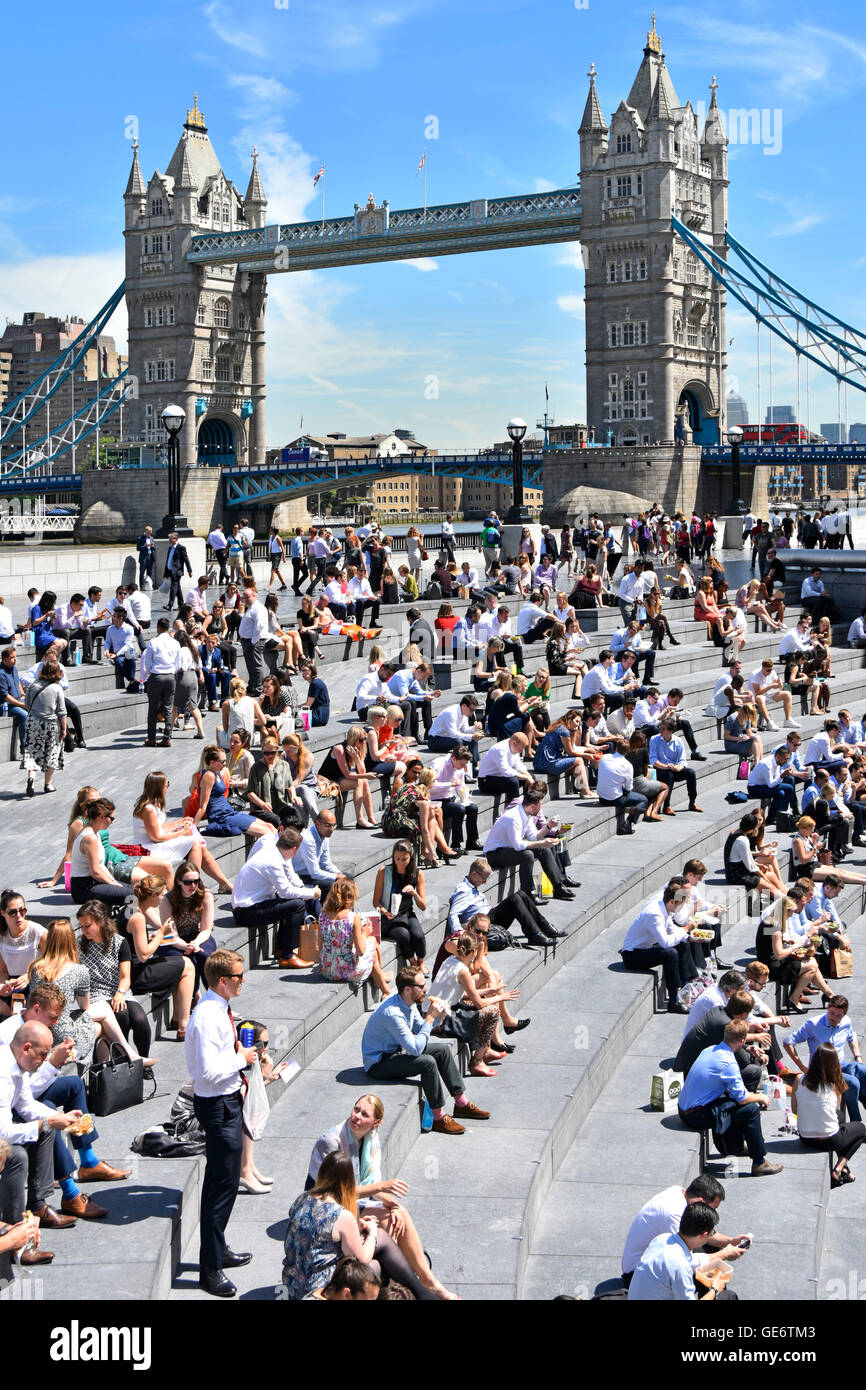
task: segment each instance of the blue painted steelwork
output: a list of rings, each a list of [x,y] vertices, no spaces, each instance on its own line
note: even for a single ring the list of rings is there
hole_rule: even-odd
[[[8,478],[0,478],[0,494],[39,494],[59,492],[68,492],[80,490],[82,483],[82,474],[56,474],[28,479],[20,477],[13,480]]]
[[[31,468],[35,470],[45,466],[85,440],[105,423],[121,405],[125,397],[121,395],[118,399],[108,405],[104,412],[87,428],[66,444],[32,464],[24,463],[21,471],[26,472]],[[57,436],[72,422],[83,417],[99,402],[111,394],[117,386],[128,374],[128,367],[108,383],[98,395],[86,402],[84,406],[50,433],[28,443],[26,452],[29,453],[45,442]],[[18,466],[17,461],[22,458],[23,449],[3,457],[4,467]]]
[[[748,274],[710,248],[676,217],[672,217],[672,227],[693,253],[732,297],[742,304],[757,321],[764,325],[797,354],[806,358],[839,381],[866,393],[866,348],[839,336],[833,329],[839,328],[861,339],[864,335],[807,299],[768,269],[726,232],[726,242],[735,255],[742,258],[748,268]],[[825,322],[819,322],[797,308],[800,303],[821,315]],[[836,364],[821,355],[822,349],[835,355]],[[783,324],[789,318],[795,326],[795,333]],[[799,337],[800,327],[808,334],[804,344]],[[761,312],[761,301],[766,301],[767,311]]]
[[[797,463],[836,464],[866,460],[866,444],[805,444],[770,447],[766,446],[740,446],[740,465],[770,467],[786,463]],[[705,446],[702,450],[701,463],[710,467],[721,467],[731,465],[731,449],[726,446]]]
[[[224,470],[222,480],[225,507],[232,507],[290,499],[331,486],[344,487],[355,481],[366,481],[383,476],[394,477],[427,470],[427,465],[435,466],[435,476],[479,478],[489,482],[510,485],[512,481],[512,458],[511,453],[498,455],[475,455],[433,456],[420,460],[409,459],[339,460],[335,463],[301,463],[249,470],[240,468]],[[530,487],[541,487],[543,482],[543,460],[540,454],[524,454],[524,484]]]
[[[356,208],[355,216],[226,232],[211,232],[192,237],[185,257],[194,263],[231,263],[249,271],[292,272],[312,268],[461,253],[466,251],[579,240],[581,220],[580,191],[573,188],[533,194],[393,211],[385,201],[380,207]]]
[[[21,428],[37,413],[43,408],[79,363],[86,352],[96,340],[123,297],[126,283],[122,283],[96,315],[69,346],[35,380],[24,392],[5,404],[0,414],[0,421],[6,420],[7,426],[0,435],[0,445]],[[59,372],[58,379],[41,394],[37,394],[40,386],[47,381],[53,372]],[[21,417],[13,418],[17,406],[22,406]],[[32,397],[34,404],[27,408],[26,401]]]

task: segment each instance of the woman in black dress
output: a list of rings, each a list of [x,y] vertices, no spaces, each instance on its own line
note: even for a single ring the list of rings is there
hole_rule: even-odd
[[[408,960],[423,961],[426,953],[426,939],[417,914],[426,911],[426,894],[423,870],[419,870],[415,852],[409,841],[401,839],[394,844],[390,862],[378,870],[374,888],[373,907],[381,912],[382,936],[394,940],[401,956]]]

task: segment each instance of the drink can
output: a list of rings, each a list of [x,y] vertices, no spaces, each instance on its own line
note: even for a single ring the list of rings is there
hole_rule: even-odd
[[[249,1048],[254,1046],[255,1038],[255,1031],[254,1026],[250,1023],[243,1023],[240,1028],[239,1033],[240,1041],[242,1048]]]

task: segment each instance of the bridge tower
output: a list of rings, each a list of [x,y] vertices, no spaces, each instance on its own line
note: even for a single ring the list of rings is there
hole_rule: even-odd
[[[129,328],[129,371],[137,380],[138,398],[130,403],[128,440],[161,444],[166,437],[159,417],[170,400],[183,406],[187,417],[181,439],[181,466],[193,465],[199,457],[225,462],[264,463],[264,341],[265,275],[240,272],[232,265],[192,266],[184,260],[189,238],[197,232],[264,226],[267,205],[254,149],[249,184],[244,197],[224,172],[210,140],[196,97],[164,175],[157,170],[146,184],[140,167],[137,140],[125,194],[126,288]]]
[[[587,416],[598,443],[642,445],[677,439],[700,444],[718,441],[725,398],[726,345],[724,293],[670,229],[673,212],[723,257],[727,217],[727,141],[712,79],[712,97],[702,132],[691,102],[681,105],[668,72],[653,18],[642,60],[627,100],[621,101],[607,126],[597,92],[595,66],[591,65],[589,94],[579,130],[582,215],[581,236],[585,273]]]

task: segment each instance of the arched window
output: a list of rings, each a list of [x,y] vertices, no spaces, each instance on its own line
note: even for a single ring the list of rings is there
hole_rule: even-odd
[[[151,216],[163,216],[163,199],[160,195],[152,199],[151,206]]]
[[[220,298],[215,302],[214,309],[214,325],[219,328],[228,328],[230,307],[228,299]]]

